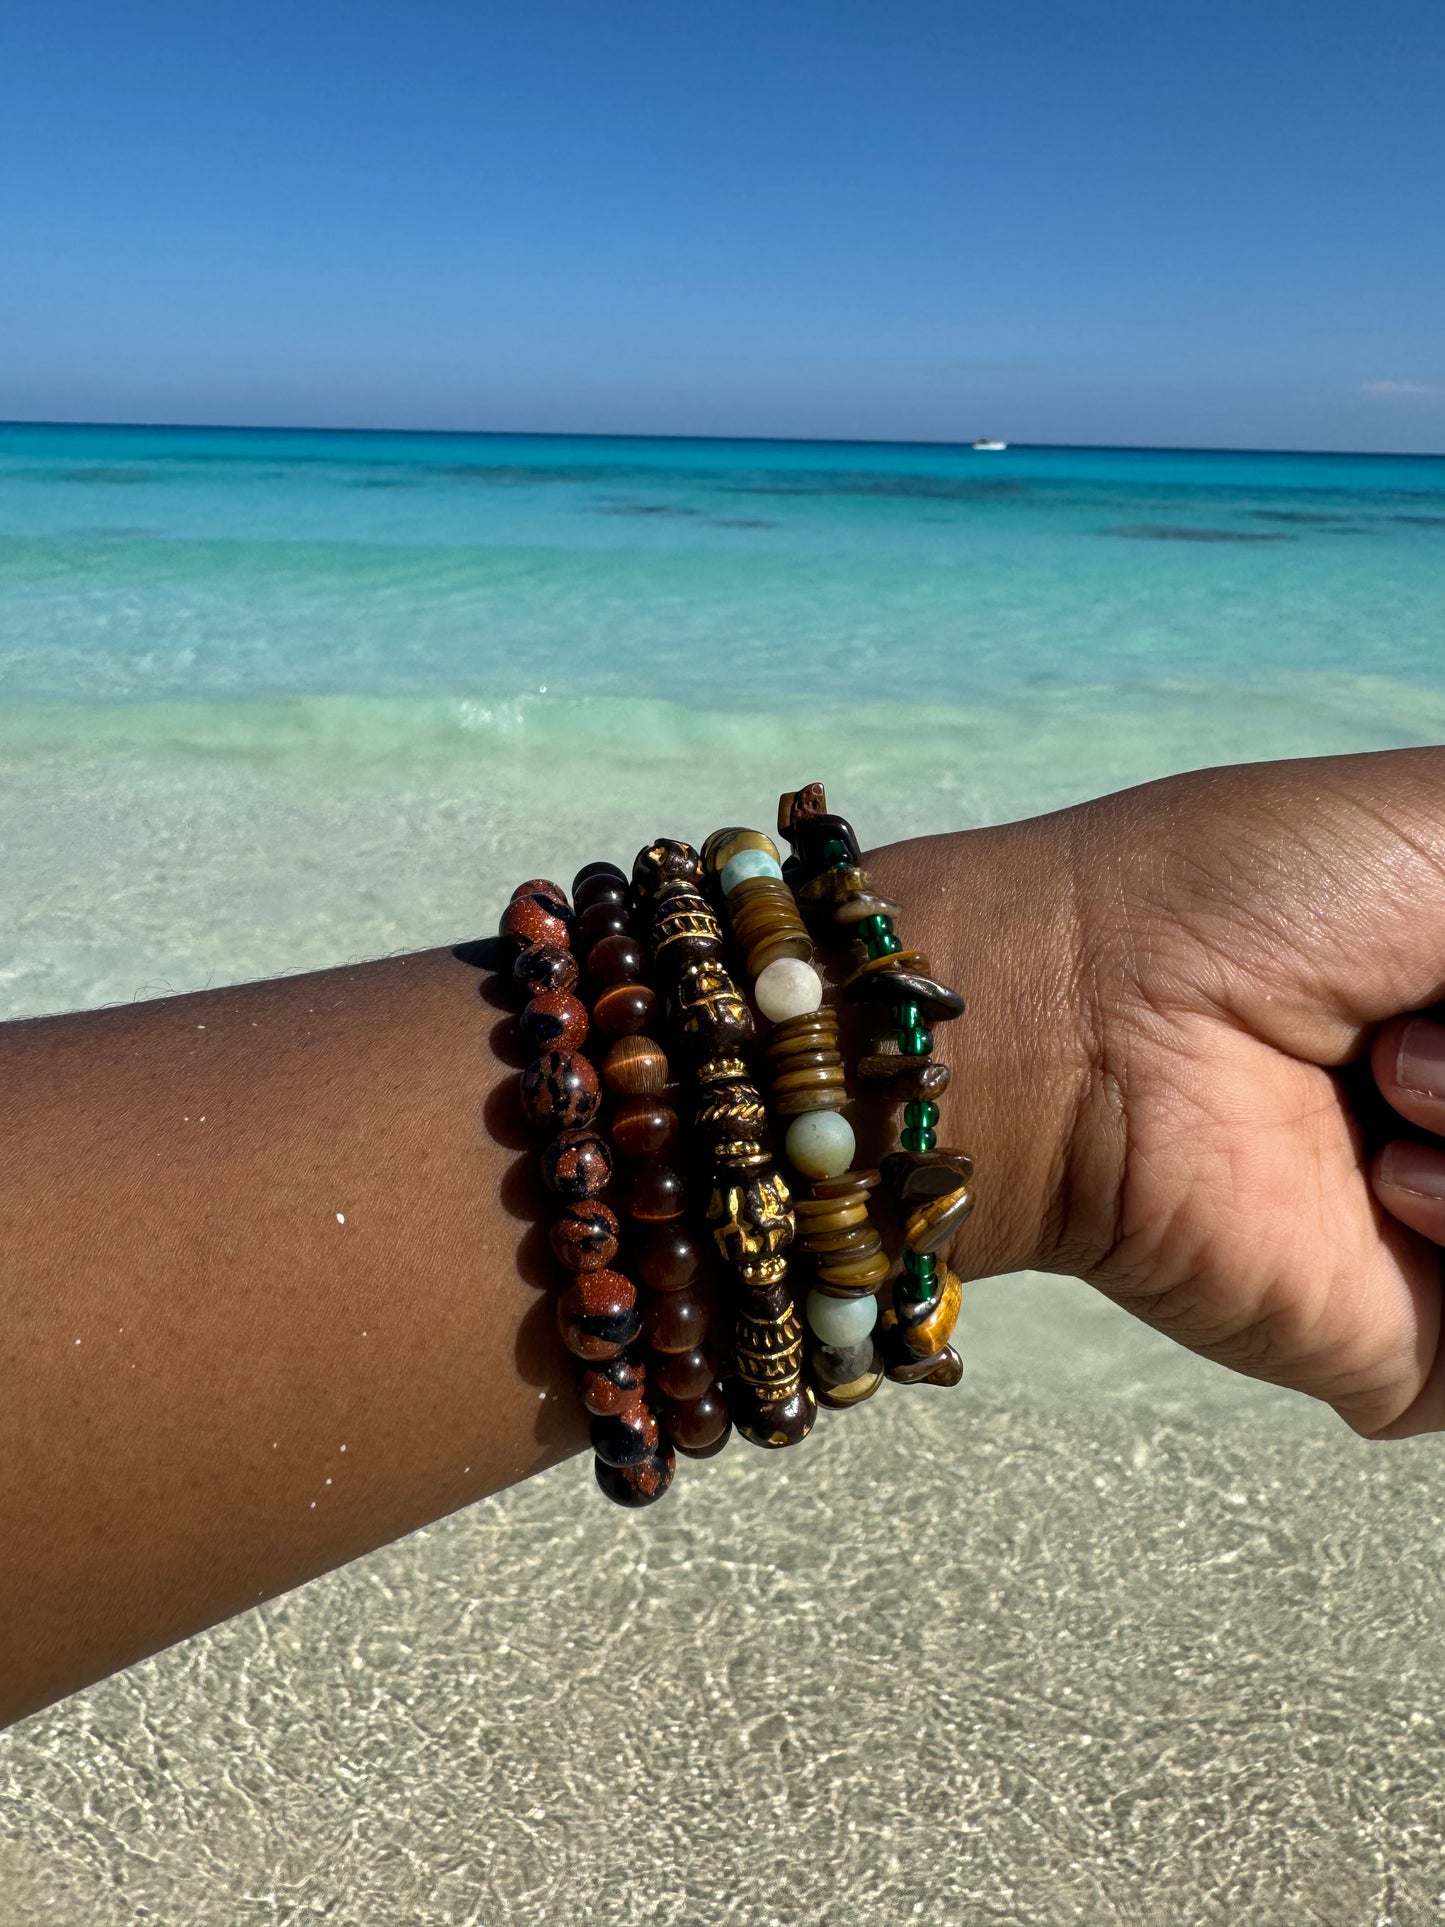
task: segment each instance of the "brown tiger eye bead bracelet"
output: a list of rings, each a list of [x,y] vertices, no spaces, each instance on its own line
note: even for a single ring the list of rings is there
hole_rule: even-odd
[[[786,1251],[794,1236],[790,1194],[768,1151],[766,1114],[743,1055],[753,1036],[752,1014],[722,962],[722,928],[702,889],[702,859],[687,843],[663,838],[638,853],[632,879],[638,919],[645,919],[656,984],[663,993],[674,1046],[691,1072],[694,1134],[706,1159],[710,1195],[706,1213],[716,1248],[728,1262],[737,1285],[729,1405],[739,1432],[752,1443],[773,1448],[796,1444],[810,1432],[816,1413],[816,1396],[803,1377],[803,1333],[789,1288]]]
[[[904,1249],[891,1300],[879,1323],[887,1375],[899,1381],[954,1385],[961,1378],[961,1362],[949,1342],[959,1313],[961,1282],[939,1255],[950,1246],[972,1209],[972,1158],[937,1145],[938,1099],[949,1085],[949,1070],[934,1057],[933,1027],[963,1014],[964,998],[935,980],[927,957],[904,948],[893,927],[901,906],[878,893],[862,866],[858,841],[849,822],[829,812],[821,783],[781,797],[777,825],[793,852],[783,871],[805,913],[851,946],[854,966],[843,994],[865,1010],[891,1020],[894,1049],[864,1053],[857,1066],[858,1081],[891,1104],[904,1106],[901,1148],[883,1160],[882,1177],[903,1218]]]
[[[519,1032],[535,1055],[520,1076],[522,1111],[543,1141],[540,1160],[543,1179],[560,1204],[548,1235],[554,1255],[570,1277],[557,1299],[557,1322],[566,1347],[582,1364],[579,1391],[590,1415],[596,1482],[608,1497],[629,1508],[650,1504],[668,1489],[675,1465],[671,1446],[643,1395],[644,1372],[630,1350],[640,1335],[643,1315],[638,1290],[613,1263],[619,1248],[620,1222],[602,1196],[612,1179],[612,1155],[595,1122],[602,1097],[598,1074],[582,1050],[593,1021],[576,991],[580,972],[570,944],[581,921],[556,885],[535,878],[516,891],[501,920],[501,934],[522,945],[512,966],[513,979],[530,997],[518,1019]]]
[[[816,1265],[816,1279],[804,1310],[811,1337],[808,1365],[816,1397],[825,1404],[842,1408],[866,1401],[882,1383],[883,1367],[873,1339],[879,1311],[875,1294],[892,1267],[867,1203],[878,1174],[851,1168],[857,1142],[843,1111],[848,1103],[836,1012],[823,1007],[823,982],[814,964],[814,948],[771,840],[757,831],[734,829],[718,831],[702,846],[703,867],[752,977],[754,1002],[770,1032],[766,1046],[773,1108],[785,1127],[784,1151],[794,1173],[795,1243]]]
[[[726,1405],[704,1349],[711,1313],[711,1292],[702,1274],[702,1252],[686,1227],[687,1187],[671,1156],[681,1135],[678,1115],[670,1102],[672,1074],[664,1048],[645,1031],[619,1028],[615,1020],[637,1006],[618,1003],[617,991],[645,991],[649,1016],[658,1010],[656,995],[644,981],[645,954],[631,934],[633,905],[626,878],[614,868],[604,874],[595,868],[574,886],[577,899],[595,908],[604,903],[617,912],[622,928],[607,928],[585,951],[585,976],[595,988],[594,1018],[599,1009],[614,1026],[599,1068],[607,1095],[601,1127],[610,1141],[620,1211],[630,1223],[630,1268],[641,1282],[641,1341],[646,1350],[644,1371],[650,1399],[674,1448],[693,1456],[710,1456],[725,1446],[731,1428]]]

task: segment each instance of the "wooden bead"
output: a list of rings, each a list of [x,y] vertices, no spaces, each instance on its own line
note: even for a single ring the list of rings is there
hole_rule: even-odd
[[[594,1416],[589,1427],[590,1443],[599,1460],[611,1467],[623,1468],[637,1465],[657,1450],[661,1441],[658,1419],[645,1403],[639,1402],[621,1413]]]
[[[714,958],[686,968],[679,977],[673,999],[677,1025],[686,1044],[700,1057],[710,1057],[739,1050],[753,1039],[755,1028],[750,1008],[727,971]]]
[[[697,852],[684,842],[674,839],[660,838],[638,853],[633,866],[632,883],[638,898],[645,902],[655,897],[661,884],[674,879],[685,879],[698,884],[702,874],[700,859]]]
[[[594,982],[604,985],[631,983],[640,980],[644,973],[644,955],[641,947],[634,938],[624,933],[613,933],[605,936],[591,945],[586,954],[587,971]]]
[[[948,1245],[969,1216],[974,1202],[971,1186],[964,1184],[952,1192],[922,1202],[907,1218],[904,1225],[904,1240],[909,1249],[919,1253],[936,1253]]]
[[[612,1359],[585,1367],[579,1375],[579,1389],[583,1405],[590,1414],[608,1416],[630,1409],[642,1400],[646,1373],[641,1363],[624,1352]]]
[[[551,1049],[577,1052],[587,1037],[588,1018],[585,1006],[568,991],[541,991],[530,1000],[520,1015],[519,1028],[527,1047],[536,1053]]]
[[[503,937],[510,937],[522,944],[543,943],[564,947],[570,944],[570,910],[561,901],[536,893],[515,897],[508,905],[500,920],[499,931]]]
[[[781,1449],[799,1443],[809,1435],[816,1418],[816,1395],[811,1386],[804,1385],[776,1400],[765,1401],[751,1398],[745,1403],[737,1421],[738,1432],[751,1443],[769,1449]]]
[[[582,1127],[564,1131],[543,1150],[540,1161],[544,1180],[558,1196],[571,1203],[598,1198],[611,1182],[613,1167],[610,1150],[604,1138],[594,1128]]]
[[[702,1253],[695,1239],[676,1221],[658,1225],[650,1232],[637,1257],[637,1271],[642,1280],[652,1291],[665,1293],[683,1289],[694,1281],[700,1268]]]
[[[895,1152],[883,1160],[881,1172],[884,1183],[893,1197],[900,1202],[911,1202],[943,1196],[971,1180],[973,1173],[973,1160],[967,1153],[944,1148],[925,1152]]]
[[[669,1436],[677,1449],[690,1454],[708,1453],[723,1441],[731,1426],[727,1404],[720,1387],[710,1385],[697,1398],[684,1402],[671,1402],[665,1407],[663,1417]]]
[[[552,1132],[584,1125],[595,1115],[601,1098],[597,1076],[587,1059],[572,1051],[548,1050],[528,1065],[522,1074],[520,1088],[521,1104],[528,1119],[534,1126]]]
[[[614,1357],[636,1338],[641,1328],[641,1313],[635,1286],[620,1273],[606,1268],[578,1273],[557,1298],[557,1323],[564,1343],[574,1355],[590,1362]]]
[[[708,1333],[709,1309],[706,1297],[694,1288],[680,1291],[654,1294],[647,1299],[643,1312],[642,1335],[646,1343],[659,1353],[683,1353],[699,1349]]]
[[[949,1087],[950,1073],[947,1065],[926,1057],[917,1058],[900,1055],[870,1055],[859,1058],[856,1067],[856,1077],[861,1084],[881,1092],[891,1104],[919,1101],[937,1101]]]
[[[685,1180],[676,1170],[658,1163],[645,1163],[637,1169],[628,1185],[626,1195],[626,1209],[633,1218],[646,1223],[666,1222],[677,1219],[685,1213],[687,1205]]]
[[[669,1400],[685,1402],[700,1396],[714,1381],[713,1365],[701,1347],[689,1351],[670,1354],[659,1354],[652,1365],[651,1380],[659,1395]]]
[[[609,1266],[617,1252],[619,1227],[617,1218],[608,1206],[594,1199],[567,1203],[552,1225],[550,1231],[550,1242],[554,1253],[562,1264],[575,1273]]]
[[[652,951],[659,971],[674,975],[687,966],[719,957],[722,949],[721,927],[711,906],[697,889],[676,888],[659,900],[652,930]]]
[[[634,1035],[649,1028],[657,1013],[657,996],[648,985],[641,983],[620,983],[603,988],[593,1006],[593,1024],[600,1034],[610,1036]]]
[[[769,1164],[735,1179],[721,1180],[714,1185],[707,1209],[707,1219],[719,1250],[730,1263],[741,1265],[743,1261],[779,1255],[793,1241],[794,1225],[790,1192],[777,1168]]]
[[[602,1076],[609,1089],[619,1095],[629,1097],[658,1096],[666,1089],[669,1076],[667,1053],[651,1038],[637,1033],[621,1036],[609,1049],[602,1065]]]
[[[669,1441],[637,1465],[621,1468],[611,1466],[599,1457],[594,1458],[594,1475],[599,1488],[608,1499],[628,1509],[637,1509],[652,1504],[666,1493],[674,1477],[675,1455]]]
[[[618,1108],[611,1121],[611,1139],[615,1152],[630,1159],[642,1159],[656,1157],[676,1142],[679,1135],[679,1121],[675,1110],[650,1098],[632,1099]]]
[[[519,953],[513,966],[514,979],[530,996],[547,991],[568,991],[576,984],[579,974],[577,961],[570,949],[560,944],[537,943],[527,945]]]

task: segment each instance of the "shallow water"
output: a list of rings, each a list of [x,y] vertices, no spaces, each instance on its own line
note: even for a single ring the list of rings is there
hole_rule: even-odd
[[[278,1922],[919,1921],[1424,1924],[1445,1917],[1441,1440],[1367,1448],[1319,1409],[1195,1361],[1069,1281],[1022,1277],[972,1287],[960,1329],[966,1382],[939,1400],[888,1396],[824,1422],[795,1461],[737,1450],[685,1470],[664,1507],[628,1520],[589,1498],[586,1466],[565,1466],[85,1692],[0,1739],[0,1925]],[[667,442],[0,429],[0,1015],[93,1005],[447,941],[488,927],[513,878],[771,813],[778,790],[819,775],[868,841],[1016,816],[1186,766],[1445,738],[1445,461]]]

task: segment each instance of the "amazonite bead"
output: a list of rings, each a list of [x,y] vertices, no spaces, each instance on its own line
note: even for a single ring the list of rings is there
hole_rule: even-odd
[[[847,1120],[837,1111],[828,1110],[803,1113],[794,1118],[787,1131],[785,1141],[786,1155],[798,1172],[809,1178],[829,1178],[838,1176],[850,1169],[856,1148],[855,1134]]]
[[[814,1290],[806,1301],[806,1318],[810,1327],[821,1342],[831,1347],[842,1349],[858,1344],[873,1330],[877,1315],[877,1300],[870,1292],[853,1298],[836,1298]]]
[[[783,957],[771,962],[757,976],[754,988],[757,1004],[764,1017],[776,1024],[792,1017],[805,1015],[819,1009],[822,1003],[823,985],[817,971],[809,964],[794,958]]]
[[[722,868],[719,881],[724,895],[729,895],[738,884],[749,878],[766,877],[782,880],[781,865],[765,851],[747,848],[734,854]]]

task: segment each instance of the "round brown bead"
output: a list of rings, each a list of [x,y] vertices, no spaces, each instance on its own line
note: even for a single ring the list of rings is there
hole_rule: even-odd
[[[597,1076],[587,1059],[573,1052],[548,1050],[530,1063],[522,1074],[520,1092],[524,1113],[533,1125],[553,1132],[587,1124],[595,1114],[601,1097]]]
[[[624,1353],[610,1360],[586,1367],[579,1376],[579,1389],[584,1408],[593,1415],[614,1415],[637,1405],[642,1400],[645,1377],[644,1368],[640,1362]]]
[[[644,1159],[658,1156],[676,1142],[679,1134],[679,1120],[674,1109],[650,1099],[642,1098],[629,1101],[618,1108],[611,1122],[611,1138],[615,1152],[632,1159]]]
[[[564,1131],[543,1150],[540,1161],[544,1181],[560,1197],[570,1202],[599,1198],[611,1181],[613,1167],[610,1150],[605,1140],[594,1128],[582,1127]]]
[[[579,974],[577,961],[571,950],[560,944],[536,943],[525,946],[518,955],[513,966],[513,978],[531,995],[552,991],[568,991],[576,984]]]
[[[661,1396],[681,1402],[689,1401],[700,1396],[713,1382],[713,1367],[705,1352],[700,1347],[684,1352],[658,1354],[651,1368],[651,1382]]]
[[[573,1051],[579,1050],[587,1035],[588,1021],[586,1007],[568,991],[542,991],[532,998],[521,1013],[518,1026],[528,1047],[538,1053],[550,1049]]]
[[[598,903],[622,904],[626,902],[627,888],[626,882],[614,875],[600,873],[586,878],[574,884],[573,897],[574,908],[578,914]]]
[[[666,1293],[682,1289],[694,1281],[701,1263],[701,1250],[692,1236],[675,1221],[658,1226],[650,1232],[637,1257],[637,1270],[644,1283],[654,1291]]]
[[[646,1343],[661,1354],[689,1352],[700,1347],[707,1333],[709,1308],[703,1295],[693,1289],[676,1292],[655,1294],[648,1299],[643,1312],[642,1332]]]
[[[626,1197],[626,1209],[632,1217],[642,1222],[654,1223],[667,1222],[681,1217],[686,1209],[686,1186],[684,1178],[670,1167],[656,1163],[645,1163],[638,1168],[628,1186]]]
[[[593,1011],[593,1022],[598,1032],[606,1035],[619,1036],[635,1034],[648,1028],[657,1012],[657,997],[650,987],[641,983],[622,983],[607,987],[597,996]]]
[[[577,1274],[557,1299],[557,1321],[564,1343],[574,1355],[590,1362],[614,1357],[636,1338],[642,1325],[636,1289],[624,1275],[606,1268]]]
[[[636,982],[643,976],[644,958],[642,949],[635,939],[624,933],[613,933],[592,944],[586,955],[588,973],[597,984],[610,985]]]
[[[709,1452],[723,1440],[731,1424],[726,1402],[719,1387],[710,1386],[700,1396],[688,1401],[667,1404],[663,1415],[668,1434],[677,1449],[691,1453]]]
[[[618,904],[600,902],[593,904],[578,917],[577,941],[580,948],[585,952],[608,936],[627,933],[628,919],[625,908]]]
[[[570,943],[569,922],[559,913],[567,907],[552,898],[533,893],[514,898],[503,913],[499,927],[501,936],[512,938],[522,944],[543,943],[565,947]]]
[[[632,875],[633,886],[640,900],[645,901],[655,896],[663,882],[679,879],[695,882],[701,877],[701,865],[697,852],[684,842],[674,839],[660,838],[640,852],[635,860]]]
[[[627,882],[627,875],[618,865],[605,861],[596,861],[583,865],[573,878],[572,894],[574,903],[581,886],[597,877],[607,878],[625,887]]]
[[[650,1037],[635,1034],[620,1037],[609,1049],[602,1065],[602,1076],[609,1089],[619,1095],[630,1097],[659,1096],[666,1087],[669,1075],[668,1059],[662,1048]]]
[[[567,1204],[552,1224],[550,1231],[551,1246],[559,1261],[571,1271],[580,1272],[604,1268],[610,1264],[618,1249],[619,1222],[608,1206],[596,1200],[585,1200]]]

